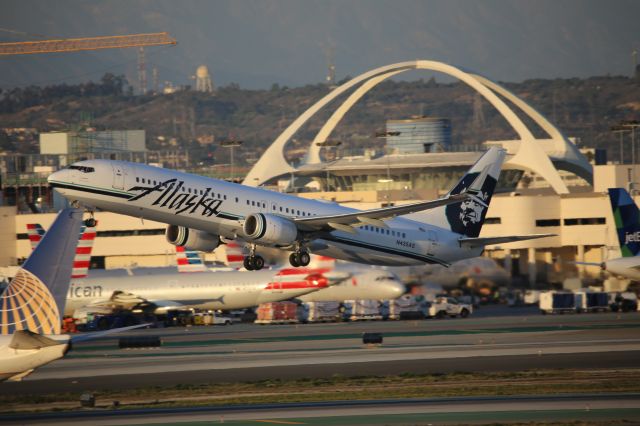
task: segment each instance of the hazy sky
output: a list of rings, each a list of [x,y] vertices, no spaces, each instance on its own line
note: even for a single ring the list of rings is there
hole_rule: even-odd
[[[520,81],[530,78],[581,77],[609,74],[630,75],[632,71],[632,51],[640,48],[640,0],[601,1],[557,0],[515,1],[503,0],[420,1],[386,0],[321,1],[261,0],[206,1],[202,0],[53,1],[48,0],[1,0],[0,28],[29,33],[23,35],[0,30],[0,40],[7,42],[37,39],[41,36],[52,38],[75,37],[167,31],[179,41],[176,47],[154,47],[147,50],[147,69],[158,66],[160,82],[170,81],[176,84],[189,84],[197,66],[203,63],[210,68],[216,86],[236,82],[246,88],[268,88],[273,84],[296,86],[323,81],[326,74],[326,50],[333,50],[338,79],[355,75],[378,66],[410,59],[434,59],[471,69],[501,81]],[[0,86],[5,88],[17,85],[67,83],[97,79],[106,72],[125,74],[131,83],[136,83],[136,49],[0,57]]]

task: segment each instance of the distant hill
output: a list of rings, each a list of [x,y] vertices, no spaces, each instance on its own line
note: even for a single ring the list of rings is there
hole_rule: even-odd
[[[163,149],[173,145],[189,150],[193,161],[227,161],[228,150],[219,147],[218,141],[233,138],[246,142],[236,152],[236,162],[241,163],[257,158],[285,127],[330,90],[322,84],[293,88],[274,86],[269,90],[244,90],[233,84],[221,88],[213,95],[187,90],[168,95],[133,96],[124,77],[107,74],[99,82],[68,86],[31,87],[0,92],[0,128],[30,127],[43,131],[66,130],[88,125],[101,129],[146,129],[149,149]],[[374,137],[375,132],[384,129],[386,119],[400,119],[418,115],[448,117],[452,120],[454,144],[474,145],[484,141],[517,137],[504,120],[485,100],[480,101],[484,125],[480,122],[477,108],[474,120],[475,91],[461,83],[441,84],[432,79],[407,82],[386,81],[369,93],[349,112],[332,137],[343,141],[344,148],[380,147],[384,141]],[[622,119],[640,119],[640,82],[626,77],[594,77],[586,79],[527,80],[521,83],[509,83],[504,85],[529,103],[558,126],[566,136],[579,138],[584,146],[609,148],[610,158],[617,158],[619,138],[610,132],[610,128]],[[323,112],[298,134],[288,148],[292,151],[304,149],[332,112],[331,108]],[[16,139],[13,148],[25,152],[36,149],[22,147]]]

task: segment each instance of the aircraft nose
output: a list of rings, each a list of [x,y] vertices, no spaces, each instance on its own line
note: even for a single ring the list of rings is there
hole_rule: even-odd
[[[392,282],[394,283],[389,283],[388,288],[389,292],[392,296],[388,298],[393,299],[394,299],[399,297],[406,293],[406,288],[402,283],[396,282]]]
[[[67,172],[66,170],[60,170],[53,173],[48,176],[47,180],[50,185],[55,186],[55,183],[59,182],[63,182],[67,179],[65,179]]]

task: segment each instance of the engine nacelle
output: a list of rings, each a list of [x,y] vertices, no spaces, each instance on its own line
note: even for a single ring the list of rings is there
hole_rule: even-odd
[[[293,222],[285,218],[278,216],[269,214],[257,213],[248,216],[244,222],[243,229],[247,239],[269,245],[283,246],[287,246],[295,242],[297,237],[298,232],[297,228]]]
[[[196,230],[180,226],[169,225],[166,230],[165,235],[168,242],[174,245],[184,247],[188,250],[193,250],[207,252],[211,252],[221,244],[220,237],[217,235],[208,233],[204,231]]]

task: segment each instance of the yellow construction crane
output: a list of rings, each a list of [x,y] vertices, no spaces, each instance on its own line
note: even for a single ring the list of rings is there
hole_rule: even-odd
[[[160,33],[137,34],[129,35],[80,38],[31,41],[4,43],[0,43],[0,55],[13,55],[79,51],[118,48],[126,48],[165,45],[174,45],[178,42],[166,32]]]

